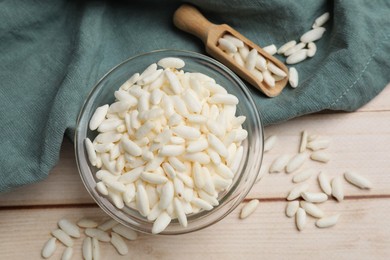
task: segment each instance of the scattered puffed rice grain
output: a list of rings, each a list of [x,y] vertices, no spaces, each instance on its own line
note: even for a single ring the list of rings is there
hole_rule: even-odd
[[[129,240],[136,240],[138,236],[137,232],[121,224],[115,225],[112,229],[114,232]]]
[[[307,56],[309,57],[313,57],[316,53],[317,49],[316,44],[313,42],[309,42],[307,46],[308,46]]]
[[[305,153],[300,153],[296,155],[295,155],[288,163],[286,166],[286,172],[289,173],[293,172],[298,169],[304,164],[308,157],[309,156]]]
[[[292,180],[295,184],[296,183],[302,182],[307,180],[316,173],[316,170],[314,169],[305,169],[307,170],[303,170],[295,175],[294,176]]]
[[[104,170],[101,170],[97,171],[95,175],[99,180],[108,179],[116,179],[115,176],[115,175],[108,171]]]
[[[337,200],[337,201],[341,202],[344,198],[344,192],[342,184],[342,180],[340,176],[334,177],[331,183],[332,189],[332,196],[336,198]]]
[[[330,160],[330,156],[329,154],[322,151],[315,151],[317,152],[313,152],[310,157],[313,160],[321,162],[326,163]]]
[[[278,138],[277,137],[276,135],[272,135],[270,136],[265,140],[264,145],[264,152],[267,152],[273,149],[276,143]]]
[[[166,76],[170,84],[170,89],[176,94],[180,94],[183,90],[182,86],[176,74],[169,70],[164,70]]]
[[[66,219],[62,219],[58,221],[58,226],[66,233],[70,236],[77,238],[80,237],[80,231],[78,226]]]
[[[240,146],[237,150],[236,155],[231,164],[230,167],[233,173],[237,173],[239,168],[241,164],[244,153],[243,153],[244,151],[243,146]]]
[[[152,234],[157,234],[161,232],[168,226],[171,221],[171,217],[165,211],[161,213],[153,223]]]
[[[171,181],[167,181],[169,182],[165,183],[162,189],[160,196],[159,207],[163,210],[167,208],[172,201],[174,196],[174,189],[173,184]]]
[[[131,106],[135,106],[138,102],[136,98],[128,92],[127,91],[119,90],[114,92],[114,95],[118,101],[124,101],[132,104],[131,105]],[[103,124],[101,124],[98,129],[98,131],[99,131],[103,130],[101,129]],[[116,128],[111,128],[111,130],[115,129]],[[109,122],[111,121],[106,121],[105,119],[105,122]],[[117,126],[120,124],[114,124]],[[115,121],[117,121],[116,119]],[[112,120],[111,122],[113,122]]]
[[[236,96],[229,94],[225,94],[217,93],[213,95],[208,99],[208,100],[210,104],[216,104],[233,105],[237,105],[239,102],[238,98]]]
[[[161,184],[165,184],[168,180],[168,178],[164,176],[155,174],[155,173],[142,172],[140,176],[141,179],[147,183],[158,185]]]
[[[318,176],[318,181],[321,188],[323,192],[329,196],[332,195],[332,188],[329,180],[325,172],[323,171],[322,170]]]
[[[220,38],[218,41],[219,44],[218,47],[223,50],[229,53],[234,53],[238,51],[237,46],[236,46],[228,40],[223,38]]]
[[[308,184],[303,184],[294,188],[290,191],[288,197],[287,195],[287,200],[292,201],[290,200],[294,200],[300,197],[302,192],[306,191],[309,187]]]
[[[73,246],[73,241],[69,235],[62,230],[61,229],[57,229],[53,231],[50,233],[66,246],[71,247]]]
[[[207,210],[210,210],[214,207],[211,204],[202,199],[198,198],[193,198],[191,202],[191,203],[199,208]]]
[[[243,67],[245,66],[245,62],[244,61],[239,53],[235,53],[233,56],[233,57],[235,61],[239,66]]]
[[[315,203],[321,203],[326,201],[327,199],[328,201],[328,196],[324,193],[320,193],[310,192],[304,191],[306,192],[302,192],[301,195],[304,200],[308,202]]]
[[[357,173],[350,171],[348,171],[344,173],[344,176],[347,181],[352,184],[359,188],[364,189],[368,189],[372,188],[372,184],[369,180],[362,176],[357,174]]]
[[[201,135],[199,130],[192,127],[181,125],[174,128],[173,127],[173,132],[177,135],[185,139],[195,140],[199,139],[199,138]]]
[[[96,137],[94,141],[96,141],[103,144],[107,144],[109,143],[116,142],[121,139],[122,135],[122,134],[111,132],[107,132],[105,133],[101,133]]]
[[[283,78],[287,76],[287,74],[273,63],[272,62],[268,62],[268,63],[267,67],[269,71],[273,73],[275,75],[279,76]]]
[[[247,45],[244,44],[244,47],[242,47],[238,49],[239,53],[244,61],[245,60],[246,60],[249,53],[249,49]]]
[[[153,83],[154,82],[158,79],[160,79],[160,76],[163,75],[163,69],[159,69],[154,72],[146,76],[142,79],[136,83],[142,86]],[[135,104],[137,103],[135,102],[134,102]]]
[[[142,150],[136,143],[132,141],[127,137],[124,134],[123,137],[121,139],[121,145],[124,150],[129,154],[133,156],[139,156],[142,154]]]
[[[226,34],[222,37],[225,39],[229,41],[238,48],[240,48],[244,47],[244,45],[243,41],[242,41],[235,37],[229,34]]]
[[[320,228],[326,228],[334,226],[337,222],[340,216],[340,214],[336,214],[336,215],[324,217],[316,221],[316,226]]]
[[[269,169],[269,173],[277,173],[281,172],[285,168],[289,161],[290,157],[289,155],[281,155],[274,160]]]
[[[232,182],[232,180],[228,180],[218,176],[219,175],[214,175],[212,178],[214,185],[215,189],[218,190],[223,190],[230,186]]]
[[[116,102],[111,104],[108,112],[111,114],[124,112],[128,110],[131,106],[132,104],[126,101],[118,101]]]
[[[43,258],[47,258],[46,259],[52,256],[56,248],[56,239],[57,238],[53,237],[46,242],[43,248],[41,253]]]
[[[140,166],[122,174],[118,179],[118,181],[123,182],[121,183],[127,184],[131,183],[137,180],[143,171],[146,170],[144,166]],[[156,157],[155,160],[157,160]]]
[[[292,217],[295,215],[299,207],[299,201],[290,201],[287,203],[286,210],[286,216],[291,218]]]
[[[306,45],[306,43],[302,43],[302,42],[285,51],[284,56],[289,56],[303,49]]]
[[[94,228],[98,226],[98,223],[95,221],[88,219],[83,218],[85,219],[80,219],[77,223],[78,226],[84,228]]]
[[[174,198],[173,205],[178,218],[179,222],[183,227],[187,227],[187,218],[182,204],[178,198]]]
[[[261,82],[264,80],[262,72],[256,69],[252,70],[251,72],[258,81]]]
[[[324,215],[324,213],[319,207],[312,203],[304,201],[300,201],[300,207],[304,209],[306,212],[308,214],[316,218],[322,218]]]
[[[150,65],[142,72],[137,81],[137,83],[143,78],[153,73],[157,70],[157,65],[158,64],[154,63]]]
[[[252,71],[255,67],[258,55],[259,55],[256,49],[252,49],[249,53],[246,59],[245,67],[250,71]]]
[[[90,130],[96,130],[104,120],[108,111],[109,107],[109,105],[107,104],[97,108],[91,118],[89,125]]]
[[[181,160],[180,160],[176,157],[169,157],[168,160],[169,164],[176,170],[180,172],[184,172],[186,169],[186,167]]]
[[[103,177],[103,182],[107,185],[109,189],[115,191],[119,193],[125,192],[126,188],[126,186],[121,182],[104,178]]]
[[[95,238],[92,238],[92,256],[93,260],[99,260],[100,258],[100,251],[99,240]]]
[[[267,70],[267,62],[265,58],[263,56],[259,55],[257,57],[255,68],[259,70],[261,72]]]
[[[188,147],[187,145],[186,151],[189,153],[195,153],[200,152],[206,149],[209,145],[209,144],[205,138],[203,138],[196,141],[188,142]]]
[[[73,252],[73,248],[71,247],[67,247],[64,251],[62,255],[61,260],[70,260],[72,258]]]
[[[263,47],[263,50],[269,54],[272,55],[276,54],[277,50],[276,46],[273,44]]]
[[[275,87],[275,79],[268,70],[266,70],[262,72],[263,74],[263,79],[266,84],[270,87],[272,88]]]
[[[330,13],[328,12],[326,12],[320,16],[319,17],[315,19],[315,21],[313,25],[313,28],[320,27],[326,23],[329,19],[330,17]]]
[[[308,134],[306,130],[305,129],[302,133],[300,146],[299,151],[301,153],[305,151],[306,150],[307,142],[307,138]]]
[[[113,190],[109,190],[109,195],[108,195],[113,205],[115,205],[118,209],[122,209],[124,206],[124,202],[120,192]]]
[[[286,60],[286,64],[295,64],[300,62],[306,59],[307,57],[307,49],[302,49],[289,56]]]
[[[253,199],[245,205],[244,206],[241,211],[240,216],[241,219],[245,219],[246,218],[250,215],[255,211],[259,204],[259,200],[257,199]]]
[[[90,162],[92,166],[96,166],[97,162],[97,155],[94,146],[89,138],[86,138],[84,142],[85,142],[85,145],[89,161]]]
[[[185,62],[181,59],[173,57],[167,57],[158,61],[157,64],[158,65],[161,67],[165,68],[164,69],[168,68],[172,68],[179,69],[185,66]]]
[[[218,206],[219,204],[219,202],[217,198],[211,195],[210,195],[206,192],[202,190],[201,189],[198,193],[199,197],[209,203],[213,206]]]
[[[92,260],[92,241],[90,237],[86,237],[83,242],[82,249],[83,258],[86,260]]]
[[[127,91],[138,79],[140,75],[139,73],[136,73],[134,74],[119,88],[125,91]]]
[[[194,190],[192,188],[194,187],[194,183],[193,179],[189,176],[190,174],[186,175],[188,174],[181,173],[177,173],[177,177],[188,187],[192,189],[190,190]]]
[[[330,144],[330,140],[326,139],[316,139],[311,141],[307,144],[307,148],[312,149],[310,150],[315,151],[328,148]]]
[[[171,180],[175,179],[176,175],[176,173],[175,168],[174,170],[171,164],[170,166],[170,164],[166,162],[162,164],[162,167],[165,173]],[[160,183],[163,184],[165,183]]]
[[[224,164],[221,163],[221,164],[215,166],[215,171],[222,177],[226,179],[232,179],[234,178],[234,174],[230,168]]]
[[[90,237],[95,238],[96,238],[100,241],[105,242],[109,242],[110,240],[109,234],[106,232],[99,229],[93,228],[89,228],[85,229],[85,234]]]
[[[111,119],[106,119],[102,122],[98,128],[98,131],[101,132],[107,132],[115,130],[117,127],[121,125],[123,121],[117,118],[109,118]],[[126,93],[127,95],[131,95],[124,91],[117,91],[114,93]]]
[[[150,212],[147,217],[147,218],[149,221],[153,221],[161,214],[162,210],[158,207],[158,203],[156,203],[150,211]]]
[[[196,162],[193,165],[193,174],[194,182],[195,186],[199,189],[201,189],[203,188],[205,184],[205,180],[203,175],[203,171],[200,164]]]
[[[113,228],[114,227],[119,224],[116,220],[112,219],[111,219],[109,220],[108,220],[98,226],[97,228],[103,231],[106,231]]]
[[[228,151],[226,147],[220,139],[214,135],[209,133],[207,136],[208,142],[211,147],[221,156],[225,158],[228,156]]]
[[[137,208],[140,213],[142,216],[146,216],[148,215],[150,211],[148,195],[147,194],[144,185],[140,184],[137,187],[136,198],[136,202]]]
[[[274,74],[271,75],[275,78],[276,83],[277,82],[282,80],[286,77],[284,77]]]
[[[326,30],[325,28],[321,27],[317,27],[305,33],[301,36],[300,41],[304,43],[307,43],[316,41],[320,39]]]
[[[292,88],[296,88],[298,86],[299,78],[297,70],[293,67],[290,67],[289,70],[289,83]]]
[[[296,216],[296,225],[299,231],[302,231],[306,223],[306,213],[304,209],[300,208],[298,208],[297,212],[295,216]]]
[[[289,49],[295,46],[298,43],[294,40],[293,40],[291,41],[290,41],[286,43],[279,48],[277,52],[279,54],[284,54],[284,52],[285,52]]]
[[[135,187],[134,183],[131,183],[126,185],[126,189],[124,193],[122,193],[122,199],[123,201],[126,205],[134,201],[135,195]],[[111,223],[107,221],[108,223],[106,224],[104,223],[98,226],[98,229],[105,231],[106,231],[112,228],[111,225],[115,226],[116,223],[114,222],[110,224]]]
[[[112,245],[113,245],[120,255],[126,255],[128,252],[128,248],[125,242],[122,237],[114,232],[111,232],[111,239],[110,241]]]

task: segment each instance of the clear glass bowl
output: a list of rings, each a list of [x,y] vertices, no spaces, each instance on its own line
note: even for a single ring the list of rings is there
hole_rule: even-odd
[[[177,57],[183,59],[186,65],[183,69],[188,72],[201,72],[215,79],[217,83],[226,88],[228,92],[238,97],[239,101],[236,114],[246,116],[246,120],[242,127],[248,131],[248,138],[243,142],[244,154],[238,172],[235,176],[232,185],[218,197],[220,204],[209,211],[201,211],[195,214],[187,215],[189,225],[185,228],[180,225],[177,220],[172,220],[171,224],[161,233],[167,235],[189,233],[207,227],[221,220],[237,207],[246,196],[254,184],[260,169],[263,153],[263,131],[261,119],[249,91],[243,82],[229,69],[217,61],[204,55],[188,51],[170,50],[158,50],[133,57],[123,62],[112,69],[99,81],[89,94],[79,115],[75,135],[75,151],[77,164],[81,178],[87,190],[99,206],[110,216],[124,225],[144,233],[151,233],[153,224],[135,210],[125,206],[125,210],[119,210],[108,199],[97,192],[95,173],[98,169],[89,164],[83,140],[88,136],[92,141],[96,135],[96,131],[90,131],[88,127],[89,121],[96,108],[105,104],[111,104],[114,100],[114,92],[128,79],[136,72],[141,72],[149,65],[165,57]]]

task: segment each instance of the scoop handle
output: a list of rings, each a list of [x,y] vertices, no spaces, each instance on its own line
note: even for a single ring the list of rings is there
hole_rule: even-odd
[[[209,21],[200,13],[198,9],[188,4],[184,4],[177,9],[174,14],[173,19],[175,26],[184,31],[199,37],[206,45],[209,32],[211,28],[216,25]]]

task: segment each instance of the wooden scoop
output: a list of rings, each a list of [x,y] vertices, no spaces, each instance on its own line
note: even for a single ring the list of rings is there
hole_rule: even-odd
[[[250,47],[248,49],[255,49],[267,60],[271,61],[288,75],[288,69],[282,62],[270,55],[257,45],[226,24],[218,25],[212,23],[205,18],[195,7],[185,4],[176,10],[173,19],[175,26],[182,30],[192,34],[200,38],[206,46],[206,52],[227,66],[240,76],[269,97],[275,97],[281,92],[287,83],[288,77],[276,82],[274,87],[270,87],[263,81],[261,82],[255,77],[244,67],[239,66],[232,57],[231,57],[217,46],[219,38],[220,38],[226,34],[230,34],[241,40]]]

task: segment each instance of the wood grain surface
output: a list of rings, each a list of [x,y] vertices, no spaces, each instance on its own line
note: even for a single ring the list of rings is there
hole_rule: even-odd
[[[129,253],[126,257],[120,257],[109,243],[101,243],[102,259],[331,259],[390,259],[390,147],[390,84],[380,95],[357,111],[352,113],[344,113],[328,112],[297,118],[281,124],[270,126],[265,129],[266,136],[278,135],[278,142],[274,149],[264,155],[263,167],[267,167],[280,154],[297,154],[301,131],[305,130],[331,139],[332,143],[328,151],[333,158],[326,164],[310,161],[304,167],[327,171],[330,177],[340,175],[346,170],[354,170],[370,179],[375,186],[371,191],[362,190],[345,183],[346,200],[341,204],[331,199],[320,206],[328,214],[341,213],[339,223],[330,229],[319,229],[314,226],[314,219],[309,217],[307,225],[303,232],[298,232],[295,227],[294,220],[286,217],[284,213],[286,193],[294,186],[291,180],[293,174],[267,174],[259,183],[254,186],[247,199],[258,198],[261,202],[255,213],[245,220],[238,219],[240,207],[223,220],[209,228],[195,233],[178,236],[155,236],[141,235],[137,241],[128,241]],[[65,140],[62,147],[60,162],[52,171],[47,179],[39,183],[26,186],[0,195],[0,259],[39,259],[42,247],[60,218],[65,217],[75,221],[82,217],[90,217],[99,221],[105,219],[106,215],[96,206],[82,184],[75,165],[73,146],[69,141]],[[82,239],[75,239],[74,259],[81,259],[81,248]],[[59,259],[65,247],[58,242],[55,254],[51,259]],[[308,182],[314,192],[319,189],[316,178],[311,178]]]

